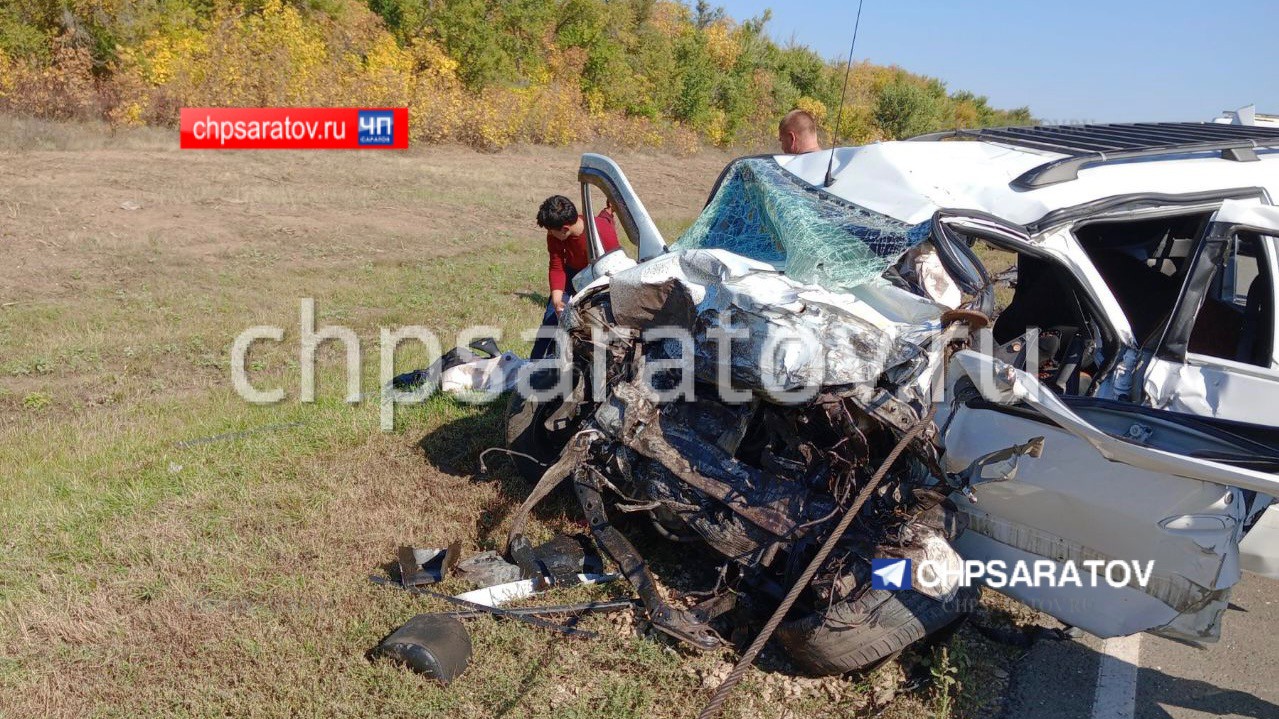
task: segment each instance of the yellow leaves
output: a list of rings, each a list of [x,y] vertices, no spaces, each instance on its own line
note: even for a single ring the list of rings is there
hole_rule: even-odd
[[[954,122],[954,127],[959,128],[971,128],[979,126],[980,115],[977,107],[975,103],[969,100],[962,100],[955,103],[952,111]]]
[[[462,142],[489,149],[517,142],[563,144],[585,141],[686,150],[708,140],[718,145],[772,146],[777,121],[801,92],[813,94],[797,101],[845,144],[894,136],[898,116],[918,117],[883,100],[886,92],[919,89],[933,111],[919,125],[973,125],[1011,115],[947,91],[941,81],[865,62],[854,64],[839,128],[834,128],[839,88],[828,94],[841,71],[805,49],[770,48],[754,23],[740,25],[718,13],[700,13],[701,28],[688,2],[661,0],[625,4],[588,0],[544,12],[521,3],[406,1],[375,3],[386,15],[372,11],[368,0],[60,0],[89,36],[64,39],[17,58],[0,52],[0,109],[58,117],[104,117],[118,124],[173,124],[182,106],[409,106],[412,142]],[[481,75],[494,85],[478,91],[462,85]],[[106,53],[107,40],[121,45]]]
[[[32,58],[13,58],[0,52],[0,100],[4,106],[34,115],[56,119],[84,118],[92,116],[97,108],[98,97],[92,70],[92,62],[88,50],[74,42],[70,32],[55,41],[52,59],[44,64]]]
[[[476,101],[467,103],[459,128],[459,138],[477,148],[494,150],[502,148],[513,142],[522,123],[525,107],[518,91],[506,88],[485,88]]]
[[[394,38],[389,33],[381,33],[365,54],[365,67],[368,72],[373,73],[387,72],[410,75],[413,69],[414,59],[411,53],[399,47]]]
[[[555,81],[549,85],[529,88],[527,101],[529,105],[522,128],[526,141],[561,146],[577,141],[580,137],[580,132],[587,127],[589,119],[581,108],[585,105],[589,105],[591,101],[583,98],[579,83]],[[603,97],[594,99],[602,112]]]
[[[144,40],[138,48],[118,48],[117,55],[122,67],[136,70],[147,84],[158,87],[171,82],[179,71],[187,69],[195,57],[207,51],[207,34],[193,28],[182,28],[170,33],[153,35]]]
[[[668,121],[654,120],[644,117],[630,117],[611,115],[594,124],[594,132],[597,141],[625,148],[659,148],[683,155],[692,154],[702,147],[702,141],[699,135],[691,129]]]
[[[367,9],[347,9],[352,14],[347,25],[309,17],[279,0],[267,0],[259,13],[249,14],[225,6],[212,18],[207,30],[185,27],[151,35],[133,48],[120,48],[114,80],[121,103],[108,113],[114,122],[151,121],[174,122],[178,106],[408,105],[420,72],[424,78],[447,82],[453,78],[457,63],[426,39],[403,49]]]
[[[717,108],[710,110],[704,131],[712,143],[718,146],[722,146],[725,142],[727,138],[726,127],[726,114],[721,110]]]
[[[585,98],[586,110],[592,118],[602,118],[605,114],[605,97],[602,91],[595,89],[585,93]]]
[[[15,70],[14,69],[15,61],[5,52],[3,48],[0,48],[0,101],[12,93],[16,82]]]
[[[112,120],[117,124],[134,126],[143,124],[143,104],[137,101],[122,105],[116,109],[112,116]]]
[[[465,120],[464,115],[470,104],[457,77],[458,63],[446,54],[440,46],[426,37],[417,37],[411,42],[410,49],[415,71],[409,99],[410,135],[415,142],[438,143],[456,136]]]
[[[669,38],[677,37],[689,28],[690,16],[688,7],[681,3],[670,0],[659,0],[651,6],[649,23],[663,35]]]
[[[554,82],[548,85],[540,85],[523,88],[485,88],[477,100],[464,103],[456,117],[453,136],[472,146],[489,150],[500,149],[518,141],[550,145],[565,145],[579,140],[588,119],[582,110],[583,98],[577,84],[567,85]]]
[[[260,15],[251,16],[239,26],[235,44],[247,50],[249,56],[242,59],[249,64],[259,81],[259,92],[271,99],[262,104],[304,105],[324,80],[319,75],[329,59],[329,48],[319,26],[313,23],[307,23],[294,7],[281,4],[281,0],[267,0]]]
[[[413,39],[410,49],[410,53],[414,61],[418,78],[440,81],[457,81],[458,62],[450,57],[438,44],[425,37],[418,37]]]
[[[414,59],[411,52],[400,47],[389,34],[382,32],[375,36],[371,45],[366,51],[362,63],[361,70],[348,80],[354,85],[346,94],[355,102],[368,105],[389,106],[407,105],[414,83],[413,71]]]
[[[819,100],[806,96],[799,99],[796,103],[796,109],[806,110],[812,116],[819,126],[824,125],[827,117],[827,107]]]
[[[409,105],[410,135],[413,140],[428,143],[439,143],[455,137],[463,121],[463,116],[469,104],[458,82],[447,83],[423,74],[418,79],[414,87]]]
[[[730,70],[735,66],[741,49],[730,22],[726,20],[719,20],[705,28],[704,33],[707,51],[713,63],[721,70],[726,71]]]

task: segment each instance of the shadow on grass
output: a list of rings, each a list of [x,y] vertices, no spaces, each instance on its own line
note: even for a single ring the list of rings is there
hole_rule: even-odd
[[[492,402],[477,406],[479,411],[446,423],[419,439],[417,444],[430,464],[443,473],[456,476],[480,475],[480,454],[487,448],[505,446],[504,426],[506,398],[502,397]],[[494,454],[489,455],[490,470],[509,467],[509,463]]]
[[[548,295],[542,293],[534,292],[521,291],[514,293],[516,296],[525,300],[534,305],[540,307],[545,307],[549,299]]]
[[[528,495],[532,487],[516,470],[511,458],[501,451],[490,452],[485,458],[481,470],[481,456],[486,450],[505,447],[505,415],[508,397],[504,396],[494,401],[477,407],[478,411],[446,423],[420,438],[417,443],[427,462],[440,472],[453,476],[468,477],[475,483],[491,483],[498,491],[497,496],[483,505],[476,519],[476,536],[493,540],[497,546],[504,546],[506,537],[489,537],[493,530],[500,526],[515,511]],[[577,502],[566,485],[554,492],[533,511],[532,515],[540,521],[554,520],[577,512]]]

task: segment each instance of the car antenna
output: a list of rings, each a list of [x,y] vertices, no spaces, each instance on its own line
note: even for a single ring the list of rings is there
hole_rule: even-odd
[[[848,81],[851,69],[851,64],[860,22],[860,17],[864,0],[859,0],[858,11],[856,17],[853,36],[847,60],[845,76],[841,93],[840,105],[835,126],[832,135],[832,145],[828,165],[823,186],[828,188],[834,184],[834,178],[832,172],[835,155],[835,150],[838,144],[838,134],[842,119]]]

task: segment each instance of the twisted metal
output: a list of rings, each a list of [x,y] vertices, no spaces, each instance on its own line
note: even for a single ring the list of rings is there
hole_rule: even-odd
[[[937,411],[935,403],[925,416],[912,426],[899,441],[861,492],[829,537],[789,591],[763,628],[699,714],[697,719],[714,719],[720,712],[725,701],[789,611],[800,594],[823,564],[873,491],[886,475],[903,451],[932,421]]]

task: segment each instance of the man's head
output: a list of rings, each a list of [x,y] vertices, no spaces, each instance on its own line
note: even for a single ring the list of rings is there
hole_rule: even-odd
[[[783,153],[788,154],[798,154],[821,150],[817,137],[817,126],[813,115],[803,109],[796,109],[786,114],[779,123],[778,137]]]
[[[580,233],[578,226],[580,217],[576,208],[570,199],[561,195],[555,195],[546,199],[539,208],[536,219],[538,226],[543,228],[559,240],[563,240],[571,235]]]

